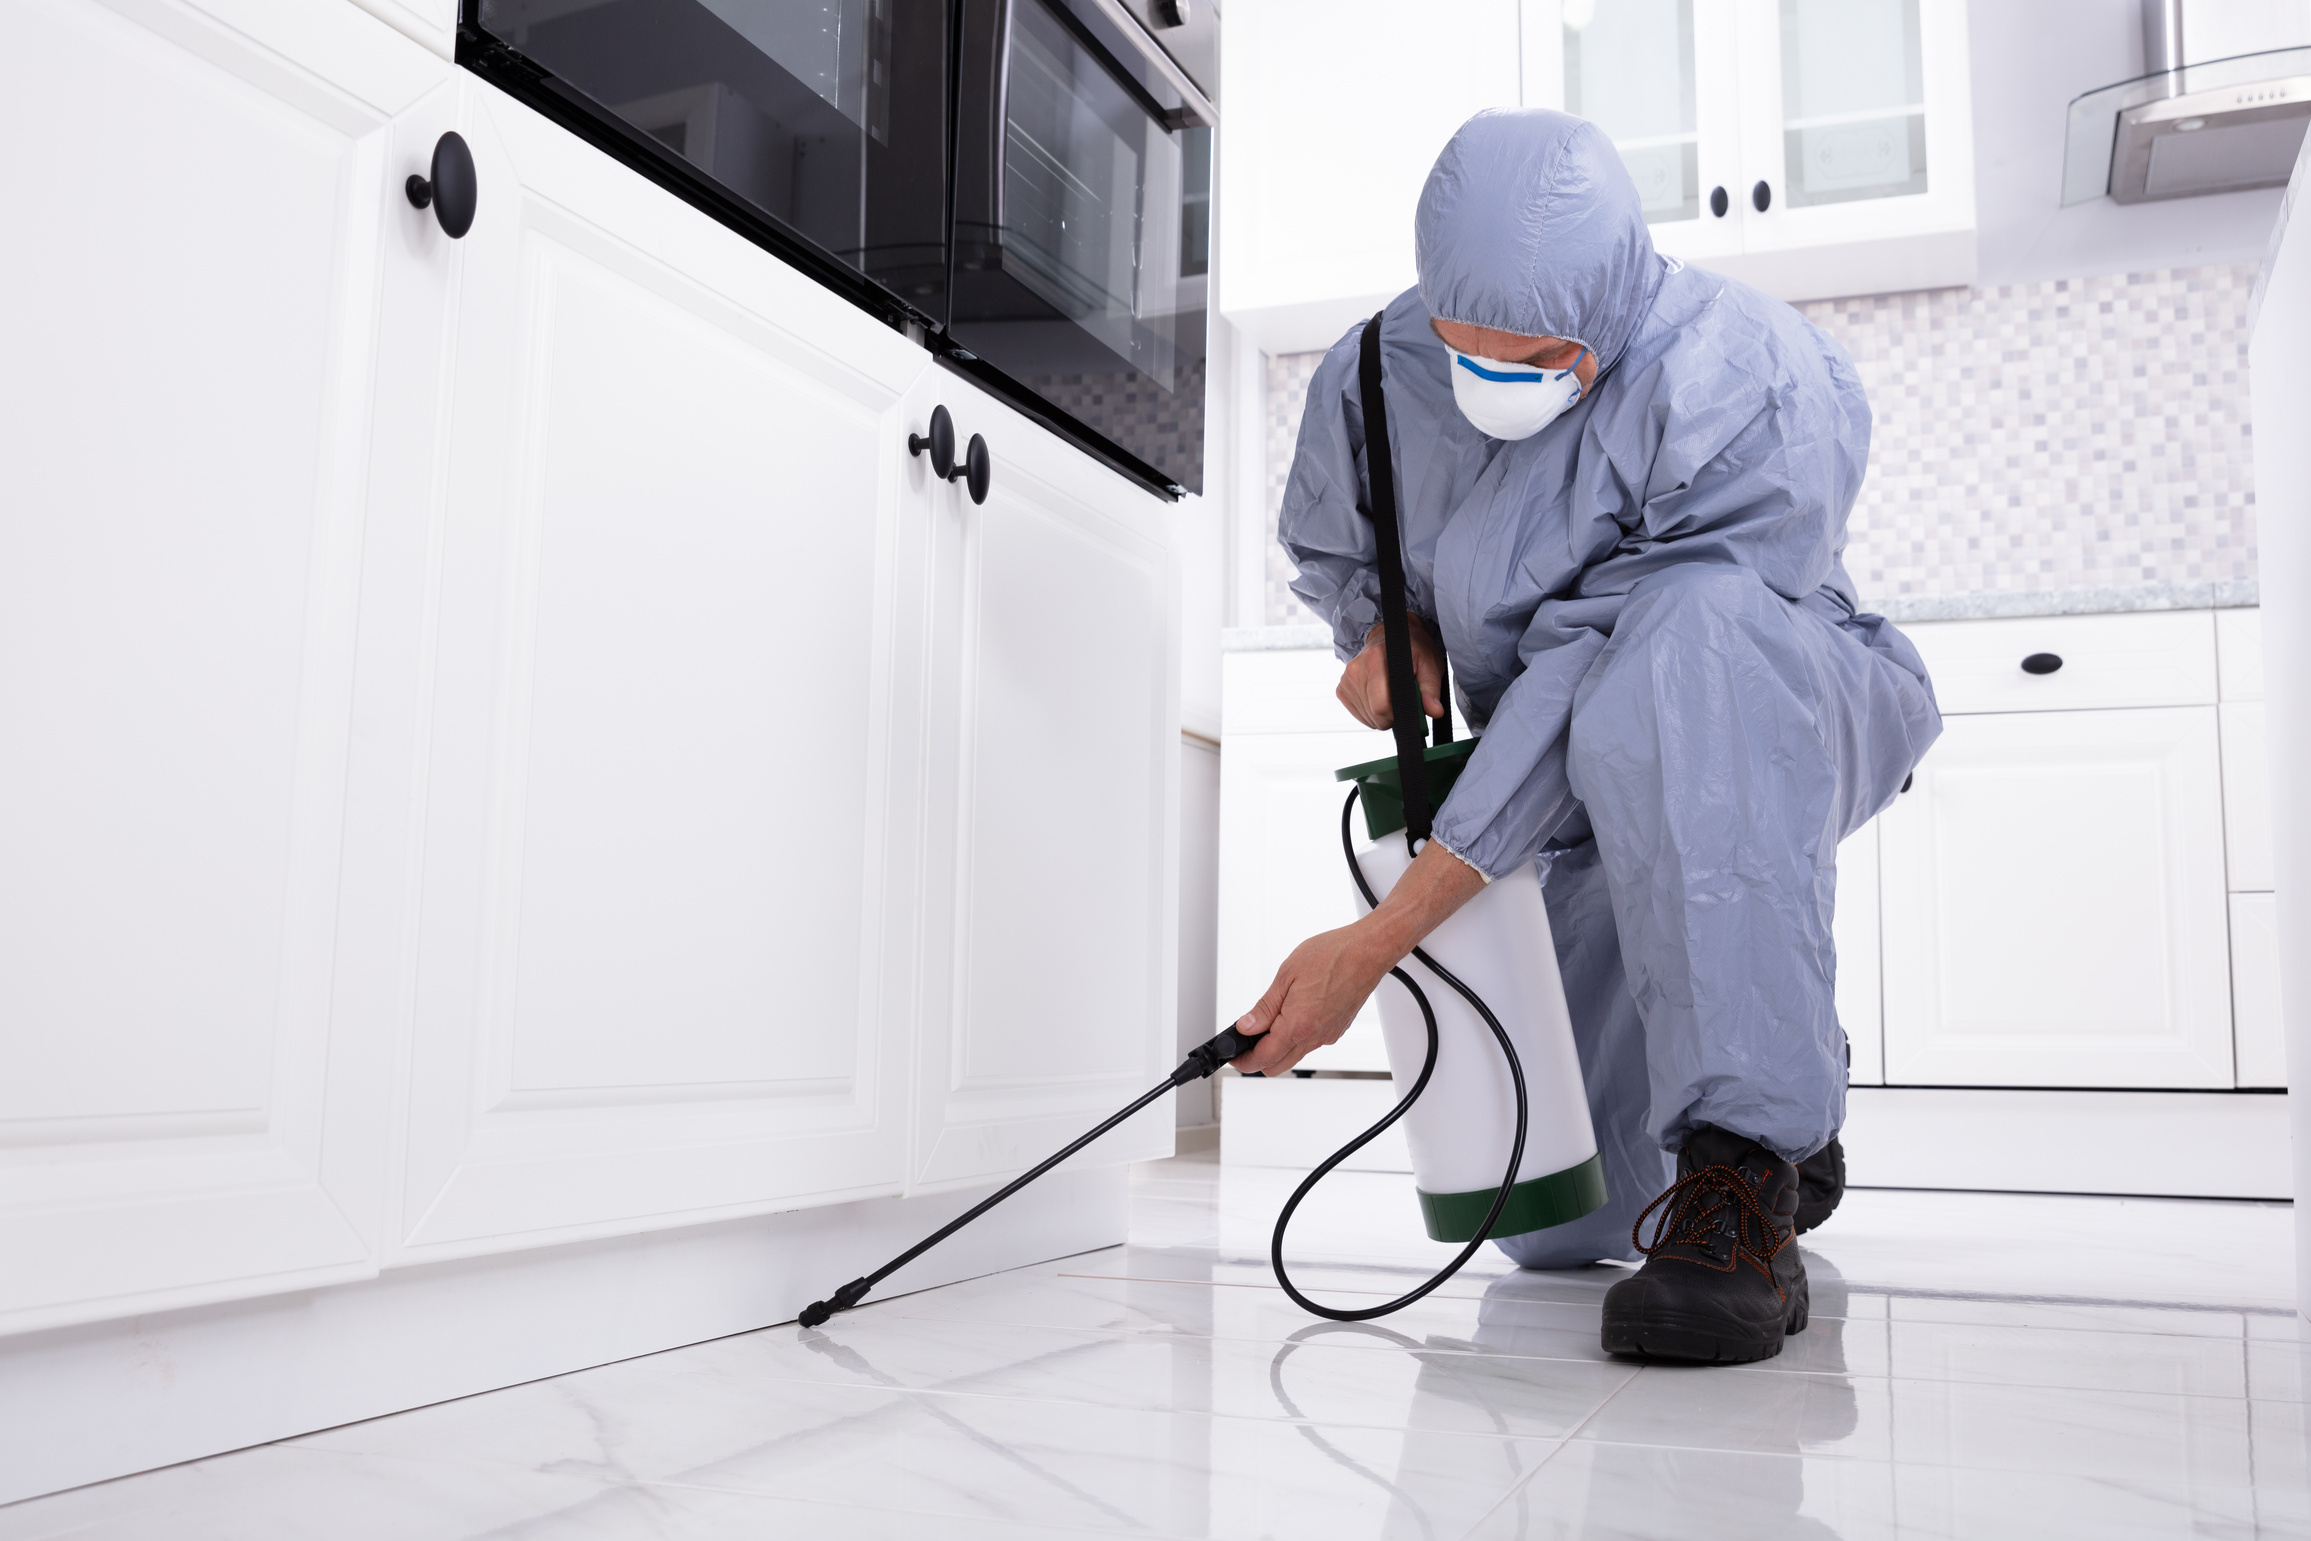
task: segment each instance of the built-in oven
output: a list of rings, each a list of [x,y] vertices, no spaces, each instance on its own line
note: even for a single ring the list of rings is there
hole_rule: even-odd
[[[941,356],[1156,491],[1201,491],[1217,18],[1198,0],[465,0],[458,60],[894,324],[914,327]]]

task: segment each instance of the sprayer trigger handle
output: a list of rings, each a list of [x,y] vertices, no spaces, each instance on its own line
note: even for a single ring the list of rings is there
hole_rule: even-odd
[[[1249,1051],[1257,1043],[1257,1036],[1241,1034],[1231,1025],[1191,1052],[1170,1078],[1174,1086],[1183,1086],[1194,1080],[1208,1078],[1222,1066]]]

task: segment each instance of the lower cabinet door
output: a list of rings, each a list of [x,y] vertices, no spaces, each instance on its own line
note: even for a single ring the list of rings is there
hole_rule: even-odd
[[[407,204],[385,151],[395,118],[452,77],[452,67],[350,5],[13,0],[0,8],[0,130],[13,145],[10,235],[0,246],[0,453],[8,484],[0,499],[0,1334],[317,1285],[375,1273],[390,1061],[348,989],[348,957],[378,940],[344,924],[347,766],[353,757],[367,429],[372,415],[380,227]]]
[[[929,483],[904,442],[928,410],[910,394],[930,369],[923,351],[492,88],[469,81],[459,123],[478,165],[479,207],[448,304],[451,366],[420,707],[422,853],[395,1255],[427,1259],[893,1193],[903,1180],[907,939],[912,893],[892,893],[894,766],[917,756],[897,701],[921,663],[919,575],[907,577]]]
[[[2219,761],[2214,707],[1954,716],[1906,792],[1881,816],[1886,1074],[1888,1083],[2039,1087],[2229,1087],[2233,1082]]]
[[[991,488],[983,505],[970,502],[960,481],[936,497],[930,519],[938,542],[935,692],[926,788],[928,864],[922,884],[924,961],[914,1185],[926,1189],[977,1182],[1027,1167],[1154,1083],[1178,1061],[1174,1051],[1178,741],[1176,507],[1145,493],[959,377],[941,382],[961,445],[983,436],[992,460]],[[1174,1117],[1167,1097],[1081,1158],[1099,1164],[1170,1153]]]
[[[2279,1001],[2279,950],[2276,893],[2238,893],[2230,896],[2230,904],[2236,1081],[2241,1088],[2284,1088],[2287,1084],[2285,1040]]]
[[[1873,820],[1841,843],[1837,855],[1837,881],[1832,933],[1836,964],[1835,1009],[1849,1042],[1849,1084],[1877,1085],[1885,1079],[1881,966],[1879,821]]]

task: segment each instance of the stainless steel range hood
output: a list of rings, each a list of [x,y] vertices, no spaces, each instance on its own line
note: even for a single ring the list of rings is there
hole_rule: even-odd
[[[2062,202],[2067,206],[2106,196],[2122,204],[2285,184],[2311,119],[2311,8],[2301,0],[2142,0],[2145,62],[2151,72],[2080,96],[2070,104]]]

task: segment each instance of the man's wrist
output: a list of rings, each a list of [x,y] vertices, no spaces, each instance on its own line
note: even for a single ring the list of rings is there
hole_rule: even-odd
[[[1370,912],[1355,923],[1360,933],[1358,948],[1359,956],[1375,985],[1409,954],[1418,941],[1418,937],[1404,938],[1398,917],[1385,906]]]

